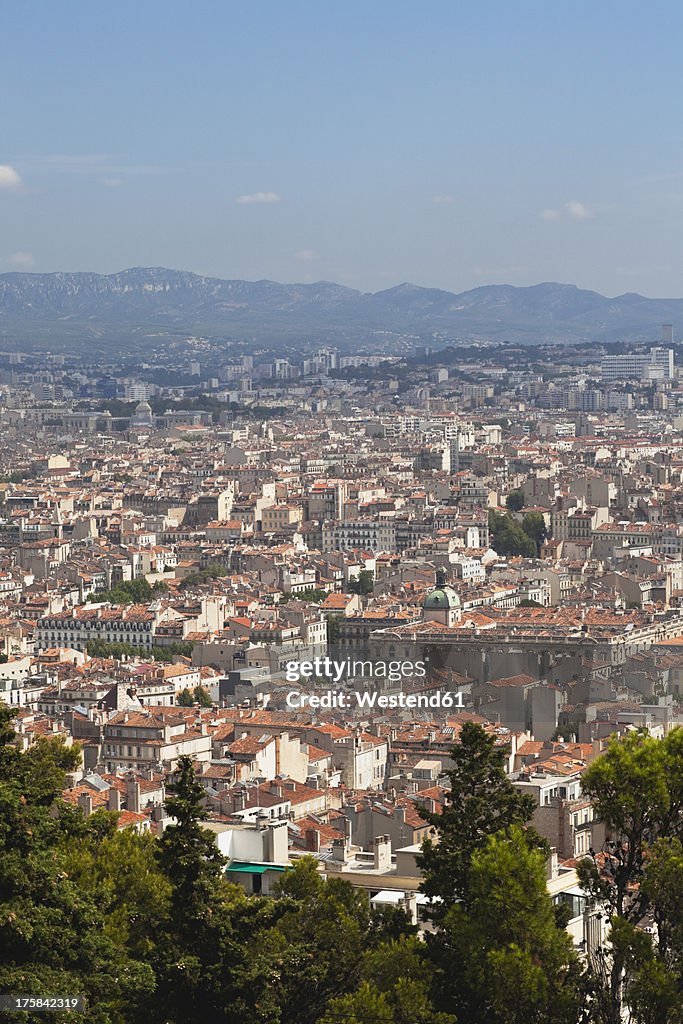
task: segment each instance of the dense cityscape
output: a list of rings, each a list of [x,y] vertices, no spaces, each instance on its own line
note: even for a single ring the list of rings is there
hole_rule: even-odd
[[[285,983],[272,1004],[254,985],[228,977],[179,992],[161,971],[155,985],[129,974],[136,996],[117,990],[89,1012],[91,1021],[150,1019],[150,997],[160,1020],[185,1020],[182,1001],[200,1000],[210,1020],[323,1021],[450,1022],[485,1006],[490,1020],[563,1020],[619,1020],[624,1006],[635,1016],[652,965],[665,972],[675,1007],[679,962],[670,953],[617,951],[609,927],[637,928],[645,941],[674,927],[663,894],[651,894],[646,843],[660,842],[658,870],[680,871],[672,811],[680,796],[680,763],[672,760],[683,720],[683,401],[672,325],[664,325],[652,344],[534,349],[478,343],[387,357],[322,348],[281,360],[239,355],[217,362],[217,346],[188,337],[182,359],[91,367],[81,354],[0,353],[0,693],[18,752],[60,750],[54,797],[110,848],[107,857],[151,857],[150,841],[170,856],[188,822],[209,831],[221,878],[247,917],[251,903],[303,899],[314,883],[318,907],[341,881],[372,917],[362,957],[413,958],[415,992],[402,998],[375,982],[342,982],[329,963],[306,1010],[291,1003]],[[485,872],[506,870],[484,841],[523,845],[515,871],[528,867],[565,946],[517,950],[545,978],[540,995],[521,964],[502,966],[494,993],[475,979],[454,994],[451,981],[426,981],[421,957],[464,957],[463,975],[474,950],[457,944],[445,913],[462,913],[471,891],[458,892],[472,800],[490,802],[492,819],[467,854]],[[9,947],[17,970],[40,971],[15,932]],[[477,756],[490,760],[489,772],[462,795]],[[131,918],[129,879],[109,910]],[[192,888],[192,874],[176,860],[172,885]],[[601,969],[611,998],[605,1010],[594,990]],[[317,939],[303,919],[295,923],[318,956]],[[507,969],[525,993],[504,993]],[[202,903],[201,889],[182,898]]]

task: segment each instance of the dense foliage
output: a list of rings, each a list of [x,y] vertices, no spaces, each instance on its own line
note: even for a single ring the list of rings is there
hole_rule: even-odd
[[[455,1012],[458,1020],[510,1024],[532,1020],[550,1024],[576,1024],[580,993],[580,970],[567,933],[554,912],[545,881],[546,843],[528,824],[534,809],[534,799],[514,787],[504,771],[505,753],[480,725],[467,722],[462,728],[459,744],[453,749],[447,802],[442,814],[423,812],[438,836],[438,842],[426,839],[419,862],[425,874],[422,890],[433,899],[432,915],[440,926],[428,940],[436,1004],[442,1009]]]
[[[372,594],[374,589],[374,572],[370,570],[361,570],[356,579],[352,579],[349,583],[348,589],[350,594],[365,595]]]
[[[683,945],[680,893],[683,882],[683,851],[680,816],[683,793],[683,731],[675,730],[661,743],[638,734],[617,742],[586,772],[586,787],[599,814],[622,839],[611,875],[585,866],[586,881],[612,913],[611,960],[582,967],[546,890],[544,843],[528,824],[534,806],[507,779],[502,752],[480,726],[467,723],[452,754],[451,791],[443,815],[426,815],[440,841],[424,844],[424,891],[431,897],[434,929],[424,942],[402,910],[374,912],[366,895],[332,872],[326,881],[313,857],[304,857],[282,875],[275,897],[249,896],[226,880],[225,861],[203,824],[203,790],[189,759],[181,758],[166,806],[171,820],[159,838],[117,827],[117,813],[100,811],[88,816],[60,799],[67,774],[78,766],[81,754],[58,739],[42,739],[24,752],[15,744],[10,709],[0,706],[0,992],[85,995],[89,1009],[78,1018],[96,1024],[421,1024],[571,1024],[619,1021],[623,991],[636,1024],[681,1024]],[[634,926],[647,915],[656,925],[653,935]],[[10,1019],[25,1022],[44,1019],[19,1012]]]
[[[204,568],[188,574],[180,582],[180,589],[185,590],[228,576],[230,571],[228,567],[218,562],[210,562]]]
[[[155,595],[166,592],[169,588],[162,580],[150,585],[146,578],[142,577],[134,580],[119,582],[110,590],[90,595],[89,602],[105,602],[120,605],[147,603],[153,599]]]
[[[499,513],[490,509],[488,519],[492,547],[498,554],[515,556],[534,557],[538,554],[547,534],[544,517],[540,512],[528,512],[523,517],[521,523],[512,515]]]
[[[209,691],[204,687],[200,685],[194,688],[189,688],[182,691],[179,695],[176,702],[178,706],[190,707],[197,703],[202,707],[212,707],[212,701]]]
[[[683,907],[681,903],[683,876],[683,729],[675,728],[662,741],[639,731],[611,741],[606,753],[589,766],[583,777],[583,791],[589,796],[598,816],[606,825],[611,839],[579,865],[584,886],[605,909],[610,923],[607,946],[593,964],[595,994],[600,1024],[620,1024],[624,1005],[628,1003],[632,1024],[680,1024],[683,1019]]]
[[[96,639],[87,642],[87,652],[90,657],[107,658],[122,660],[126,657],[132,657],[136,659],[147,658],[151,660],[170,663],[176,656],[191,657],[194,644],[185,642],[175,642],[162,647],[156,646],[145,648],[120,642],[112,642]]]

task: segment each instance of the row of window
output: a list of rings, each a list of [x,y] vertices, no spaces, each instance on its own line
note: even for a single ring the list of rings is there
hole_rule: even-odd
[[[48,635],[39,638],[39,639],[52,642],[53,643],[58,643],[62,641],[71,645],[75,643],[79,643],[81,640],[75,641],[73,635],[66,633],[62,634],[54,632]],[[135,635],[134,636],[126,637],[126,640],[133,644],[137,643],[141,644],[145,643],[148,638]],[[115,643],[118,638],[115,637],[113,639]]]
[[[106,754],[109,756],[131,757],[133,756],[140,757],[144,756],[142,752],[144,749],[139,746],[134,747],[129,745],[125,747],[123,745],[119,747],[107,743],[106,748]]]
[[[73,625],[57,620],[51,621],[47,620],[40,624],[39,628],[47,630],[52,629],[77,631],[85,629],[91,629],[99,631],[107,630],[124,631],[150,631],[152,628],[152,622],[124,622],[118,621],[102,623],[99,619],[91,621],[87,620]]]

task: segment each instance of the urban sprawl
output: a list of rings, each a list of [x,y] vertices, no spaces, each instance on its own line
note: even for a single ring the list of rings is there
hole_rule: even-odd
[[[231,354],[198,337],[140,364],[89,365],[87,355],[0,352],[0,704],[10,707],[16,746],[25,753],[55,736],[79,754],[66,774],[61,799],[86,821],[103,810],[113,812],[114,829],[160,839],[177,818],[167,800],[187,769],[201,788],[201,820],[222,855],[224,876],[248,896],[276,897],[289,870],[313,862],[320,880],[344,880],[378,912],[402,911],[422,943],[438,932],[441,897],[425,879],[424,844],[438,849],[440,817],[448,808],[461,737],[497,751],[512,793],[532,798],[530,824],[545,842],[545,887],[580,964],[605,958],[614,907],[605,907],[631,845],[605,811],[595,765],[620,743],[667,742],[683,722],[683,387],[672,326],[654,327],[652,341],[639,345],[523,346],[487,343],[431,346],[395,355],[349,354],[327,346],[287,356]],[[315,1020],[362,1020],[326,1002]],[[647,936],[655,934],[648,903],[635,924]],[[622,1011],[624,963],[612,1001]],[[581,864],[593,864],[592,890]]]

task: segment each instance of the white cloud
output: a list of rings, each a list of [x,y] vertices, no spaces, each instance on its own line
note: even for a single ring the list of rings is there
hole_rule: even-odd
[[[560,212],[556,209],[552,209],[548,208],[543,210],[541,216],[545,221],[550,222],[558,220],[561,216]]]
[[[114,188],[119,187],[122,183],[122,179],[115,177],[106,177],[101,180],[102,185],[108,188]]]
[[[317,254],[314,250],[310,249],[303,249],[296,252],[295,255],[296,258],[304,262],[310,262],[317,259]]]
[[[570,219],[577,221],[585,221],[593,218],[594,214],[585,204],[578,200],[572,200],[563,205],[563,209],[551,208],[547,208],[541,211],[541,218],[547,222],[553,222],[562,219],[565,215]]]
[[[591,219],[593,215],[587,207],[581,202],[577,200],[572,200],[566,204],[566,209],[570,218],[576,220],[584,220]]]
[[[439,205],[451,205],[454,201],[454,196],[447,194],[441,195],[436,195],[432,197],[432,203]]]
[[[257,192],[252,194],[248,194],[240,196],[236,199],[236,203],[241,205],[262,204],[273,204],[281,201],[281,196],[274,192]]]
[[[0,188],[5,189],[11,189],[20,187],[22,183],[21,177],[14,168],[9,165],[0,165]]]
[[[10,256],[9,261],[10,264],[16,267],[25,269],[33,266],[35,261],[34,260],[33,254],[27,251],[17,251]]]

